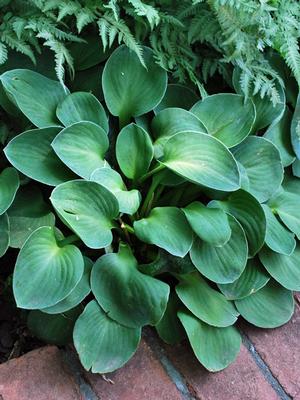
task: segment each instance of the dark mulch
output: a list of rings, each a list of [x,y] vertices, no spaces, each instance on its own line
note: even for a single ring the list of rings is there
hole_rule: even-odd
[[[8,256],[3,257],[1,261],[0,274],[0,363],[6,362],[10,359],[18,357],[25,353],[37,348],[43,346],[43,343],[31,335],[26,325],[27,312],[23,310],[18,309],[15,304],[12,293],[11,282],[11,275],[15,259],[13,252],[9,252]]]

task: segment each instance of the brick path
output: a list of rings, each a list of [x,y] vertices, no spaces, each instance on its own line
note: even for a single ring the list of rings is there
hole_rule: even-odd
[[[139,349],[133,359],[119,371],[105,376],[89,374],[83,371],[72,349],[61,350],[54,346],[48,346],[31,352],[18,359],[14,359],[0,366],[0,400],[277,400],[300,400],[300,295],[293,319],[286,326],[273,330],[263,330],[254,328],[244,323],[239,326],[243,336],[242,349],[235,363],[222,372],[213,374],[205,371],[198,363],[187,346],[183,344],[174,347],[164,346],[150,329],[146,331]]]

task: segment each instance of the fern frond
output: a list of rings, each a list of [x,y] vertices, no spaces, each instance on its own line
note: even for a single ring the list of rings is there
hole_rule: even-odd
[[[146,17],[152,29],[159,24],[160,20],[160,16],[158,10],[156,10],[153,6],[145,4],[140,0],[128,0],[128,3],[132,5],[135,11],[138,16]]]
[[[59,81],[65,89],[64,81],[65,73],[65,65],[67,66],[73,79],[74,75],[74,69],[72,56],[66,46],[62,43],[58,41],[50,34],[45,32],[38,34],[40,38],[44,39],[44,45],[50,48],[54,52],[55,62],[55,69],[57,77]]]
[[[112,29],[113,31],[112,38],[118,37],[117,38],[119,44],[123,43],[129,48],[135,52],[139,59],[142,65],[145,66],[145,65],[142,53],[142,46],[138,44],[125,22],[120,18],[117,22],[114,18],[110,13],[106,13],[98,21],[99,32],[101,37],[104,49],[108,45],[106,44],[112,45],[112,42],[110,38],[110,33]]]
[[[11,33],[9,32],[3,32],[0,39],[3,44],[3,42],[12,49],[25,55],[29,57],[34,64],[36,64],[36,59],[33,51],[31,47],[27,43],[22,40],[19,39]]]
[[[76,26],[79,33],[81,32],[84,27],[93,22],[96,18],[96,17],[92,11],[87,8],[82,8],[76,15]]]
[[[0,64],[4,64],[7,60],[8,52],[7,47],[4,43],[0,42]]]

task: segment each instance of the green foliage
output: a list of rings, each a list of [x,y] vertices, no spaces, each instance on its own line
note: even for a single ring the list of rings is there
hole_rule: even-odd
[[[42,48],[46,45],[54,54],[56,75],[63,85],[67,69],[73,78],[79,53],[76,49],[76,45],[85,52],[90,52],[90,38],[99,35],[104,51],[118,44],[124,44],[136,53],[141,64],[146,66],[146,57],[142,44],[148,44],[152,48],[157,63],[166,70],[172,72],[174,78],[182,82],[187,80],[197,85],[202,95],[207,94],[204,86],[209,78],[217,73],[230,83],[232,66],[239,69],[239,81],[242,91],[246,97],[260,93],[260,97],[269,96],[274,104],[280,101],[279,82],[288,84],[289,77],[285,70],[286,65],[300,85],[300,56],[298,42],[300,35],[299,25],[300,19],[300,5],[298,1],[274,0],[261,1],[257,0],[244,1],[204,0],[163,0],[159,2],[136,0],[108,0],[101,2],[94,0],[85,1],[79,0],[10,0],[3,3],[1,7],[2,22],[0,26],[0,64],[5,63],[12,50],[24,54],[35,63]],[[286,62],[276,66],[268,55],[273,52]],[[96,49],[100,45],[95,41],[92,46]]]
[[[245,99],[241,94],[223,93],[200,100],[189,89],[182,86],[167,86],[167,73],[155,63],[152,50],[144,47],[146,70],[139,61],[138,55],[122,45],[112,53],[105,66],[102,81],[103,97],[98,91],[98,97],[84,91],[73,91],[34,71],[15,69],[3,72],[0,77],[3,87],[0,104],[6,110],[14,110],[15,115],[2,111],[4,129],[1,160],[3,170],[0,176],[0,254],[4,255],[8,247],[20,249],[13,275],[13,291],[18,307],[29,310],[28,324],[33,333],[47,342],[63,344],[72,339],[84,367],[97,373],[111,372],[125,364],[136,351],[144,325],[152,325],[167,343],[176,343],[187,337],[198,360],[210,371],[219,371],[234,361],[240,348],[241,338],[235,324],[240,315],[255,326],[271,328],[285,324],[291,317],[294,309],[293,290],[300,290],[299,250],[300,226],[300,181],[291,165],[296,158],[295,125],[300,117],[298,104],[292,117],[284,96],[275,108],[267,98]],[[156,11],[138,1],[129,1],[141,18],[146,14],[153,30],[158,23]],[[74,12],[71,7],[60,6],[59,16],[62,20]],[[119,16],[118,3],[111,1],[107,10]],[[48,14],[55,10],[48,1]],[[279,112],[274,121],[274,108]],[[89,68],[82,76],[89,77]]]

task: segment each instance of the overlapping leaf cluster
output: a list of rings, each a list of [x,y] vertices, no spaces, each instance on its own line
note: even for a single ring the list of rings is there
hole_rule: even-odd
[[[18,116],[25,131],[16,135],[8,130],[2,137],[7,167],[1,172],[0,199],[1,256],[10,247],[20,249],[13,276],[13,290],[18,307],[29,310],[28,325],[38,336],[50,342],[65,343],[72,337],[83,366],[95,372],[105,373],[119,368],[134,354],[140,339],[142,326],[152,325],[166,343],[175,343],[187,336],[197,358],[208,370],[217,371],[229,365],[239,353],[241,337],[234,325],[240,315],[255,326],[270,328],[280,326],[290,319],[294,310],[293,290],[300,290],[299,240],[300,236],[299,125],[299,103],[293,115],[286,104],[285,93],[279,86],[280,101],[275,107],[268,99],[255,96],[247,100],[240,94],[239,79],[233,79],[237,93],[222,93],[199,100],[189,88],[169,83],[166,72],[155,63],[152,50],[143,47],[145,69],[135,54],[123,45],[112,53],[105,64],[102,77],[103,103],[99,88],[93,88],[98,98],[88,91],[69,91],[58,82],[30,70],[20,69],[8,70],[1,75],[0,105],[11,115]]]

